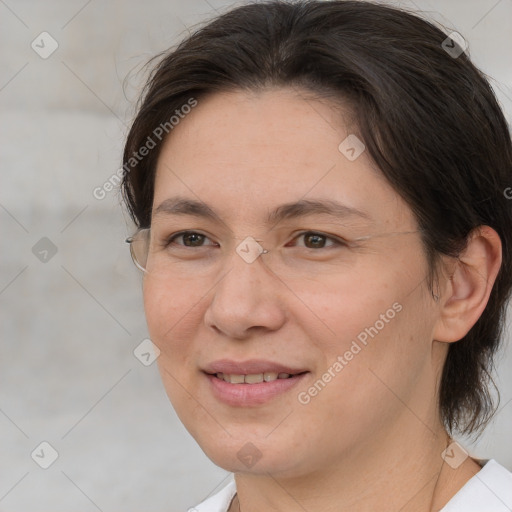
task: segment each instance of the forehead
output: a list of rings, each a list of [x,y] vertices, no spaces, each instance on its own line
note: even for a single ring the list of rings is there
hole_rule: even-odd
[[[164,142],[158,161],[155,183],[154,208],[173,195],[205,202],[217,212],[240,220],[263,221],[270,210],[281,204],[310,199],[322,199],[340,202],[347,206],[364,212],[377,223],[403,225],[412,220],[409,209],[376,168],[364,149],[358,158],[347,158],[346,145],[353,146],[358,153],[362,147],[345,121],[342,110],[329,102],[317,100],[296,90],[286,88],[256,92],[235,91],[214,94],[198,101],[198,105],[176,126]]]

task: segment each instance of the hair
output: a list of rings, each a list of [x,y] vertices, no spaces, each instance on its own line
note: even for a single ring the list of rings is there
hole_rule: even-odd
[[[121,188],[129,214],[139,228],[150,227],[156,164],[164,138],[155,137],[155,128],[163,125],[170,134],[169,119],[194,97],[200,100],[208,94],[233,90],[259,91],[275,87],[294,87],[320,98],[328,97],[352,111],[358,135],[364,142],[370,157],[393,188],[409,205],[419,225],[429,269],[429,285],[432,295],[437,265],[441,255],[457,257],[466,246],[470,231],[482,225],[490,226],[499,234],[502,244],[502,264],[484,312],[464,338],[450,345],[442,373],[438,399],[440,416],[449,433],[478,434],[497,410],[491,392],[493,361],[504,327],[506,307],[512,285],[512,204],[505,191],[512,185],[512,146],[508,126],[491,87],[483,73],[473,65],[465,52],[457,57],[446,50],[447,35],[432,23],[404,10],[363,1],[307,1],[289,2],[276,0],[240,6],[228,11],[199,28],[174,48],[157,56],[160,60],[152,70],[137,106],[137,113],[127,137],[123,158],[124,173]],[[155,147],[143,158],[133,158],[150,139]]]

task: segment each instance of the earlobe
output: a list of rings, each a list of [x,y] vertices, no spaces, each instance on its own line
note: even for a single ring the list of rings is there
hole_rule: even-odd
[[[463,338],[478,320],[486,306],[493,286],[500,268],[502,259],[502,249],[501,240],[495,230],[488,226],[481,226],[476,228],[469,234],[467,246],[453,266],[449,275],[443,280],[442,292],[439,302],[439,317],[435,327],[433,335],[435,340],[443,342],[454,342]]]

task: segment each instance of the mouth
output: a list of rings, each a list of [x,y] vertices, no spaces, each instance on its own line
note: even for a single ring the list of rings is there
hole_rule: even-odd
[[[290,379],[309,372],[306,371],[292,374],[284,372],[268,372],[249,374],[231,374],[219,372],[214,374],[206,373],[218,379],[231,384],[250,384],[248,385],[258,384],[264,382],[272,382],[281,379]]]
[[[237,362],[229,360],[221,360],[213,363],[201,371],[209,381],[209,390],[217,400],[234,407],[246,407],[257,406],[269,402],[274,398],[289,391],[305,378],[309,371],[301,368],[294,368],[274,362],[261,360],[251,360],[243,362]]]
[[[253,383],[253,379],[258,379],[261,374],[263,379],[255,381],[260,382],[280,378],[284,378],[306,372],[307,368],[294,367],[270,360],[256,359],[252,359],[238,362],[230,359],[223,359],[212,362],[202,369],[204,372],[211,375],[233,376],[237,379],[244,375],[244,381],[237,381],[234,383],[240,383],[245,381],[245,376],[249,377],[248,383]]]

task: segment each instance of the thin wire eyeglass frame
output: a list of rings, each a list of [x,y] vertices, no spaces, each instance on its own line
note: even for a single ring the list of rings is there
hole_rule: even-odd
[[[138,269],[144,273],[148,273],[148,270],[139,262],[134,248],[134,244],[137,240],[137,236],[141,236],[141,233],[145,232],[149,234],[151,228],[144,228],[138,230],[135,234],[125,239],[125,242],[130,245],[130,254],[133,262]],[[352,242],[357,242],[379,237],[385,236],[389,236],[405,234],[413,234],[423,232],[420,230],[414,230],[412,231],[390,232],[364,236],[353,239]],[[265,254],[271,252],[265,248],[261,254]],[[148,248],[149,250],[149,243]],[[147,253],[146,258],[147,260]]]

